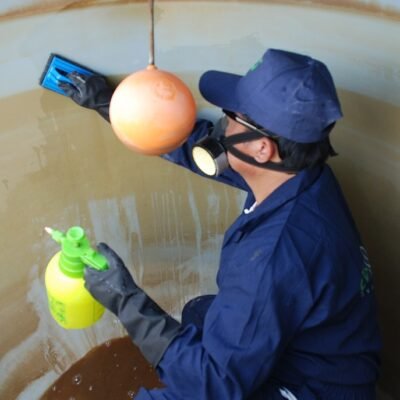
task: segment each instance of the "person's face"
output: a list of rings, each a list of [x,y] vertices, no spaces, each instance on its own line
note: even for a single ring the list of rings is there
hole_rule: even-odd
[[[255,167],[239,159],[233,155],[228,151],[227,154],[229,164],[231,168],[242,175],[246,174],[251,172]],[[227,116],[227,126],[225,132],[225,136],[227,137],[242,133],[249,131],[244,125],[238,122],[229,116]],[[260,146],[260,141],[264,140],[264,138],[261,139],[237,144],[234,146],[243,153],[252,157],[255,157],[257,150]],[[244,118],[244,116],[238,113],[237,116]]]

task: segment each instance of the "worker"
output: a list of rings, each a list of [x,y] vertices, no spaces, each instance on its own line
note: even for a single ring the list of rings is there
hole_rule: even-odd
[[[150,363],[155,366],[165,387],[157,390],[141,389],[136,398],[140,400],[269,400],[273,399],[308,400],[375,400],[375,388],[379,371],[381,342],[377,318],[371,264],[337,180],[325,161],[334,154],[329,135],[342,114],[334,82],[325,64],[309,56],[270,48],[244,75],[209,70],[200,77],[199,87],[203,98],[223,110],[223,117],[215,124],[205,120],[198,120],[190,136],[182,146],[163,157],[194,172],[246,191],[247,195],[243,210],[224,236],[217,279],[218,294],[194,298],[184,308],[180,322],[161,309],[134,281],[120,257],[106,243],[99,244],[99,251],[107,258],[110,268],[106,272],[87,268],[85,275],[86,286],[95,298],[118,317],[132,339]],[[108,120],[107,108],[112,92],[103,76],[88,77],[72,72],[72,84],[62,84],[65,91],[76,103],[95,110]]]

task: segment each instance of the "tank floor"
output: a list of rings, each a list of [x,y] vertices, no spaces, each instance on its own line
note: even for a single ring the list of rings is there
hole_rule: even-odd
[[[40,400],[86,400],[133,399],[140,387],[151,388],[157,388],[162,387],[155,370],[145,359],[129,337],[125,337],[111,340],[93,349],[61,375],[55,383],[46,391]]]

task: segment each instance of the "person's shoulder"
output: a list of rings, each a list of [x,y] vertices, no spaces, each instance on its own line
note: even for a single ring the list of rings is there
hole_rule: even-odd
[[[291,205],[290,213],[287,220],[287,225],[294,229],[299,228],[311,235],[320,235],[322,230],[326,228],[348,223],[352,223],[348,206],[339,184],[331,168],[327,165],[324,165],[317,179],[296,197]]]

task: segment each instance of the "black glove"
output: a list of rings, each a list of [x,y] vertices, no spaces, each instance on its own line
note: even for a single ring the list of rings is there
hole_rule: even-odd
[[[154,366],[158,364],[167,348],[172,341],[181,331],[181,325],[164,311],[143,291],[138,287],[121,259],[107,244],[99,243],[98,250],[108,259],[109,269],[104,271],[99,271],[90,267],[85,268],[85,286],[92,295],[102,304],[117,316],[134,342],[141,350],[146,359]]]
[[[108,83],[105,77],[99,74],[89,75],[85,75],[75,71],[66,75],[71,81],[73,83],[63,82],[59,82],[58,87],[64,91],[66,95],[79,105],[96,111],[105,119],[110,123],[109,110],[110,102],[114,90]]]

